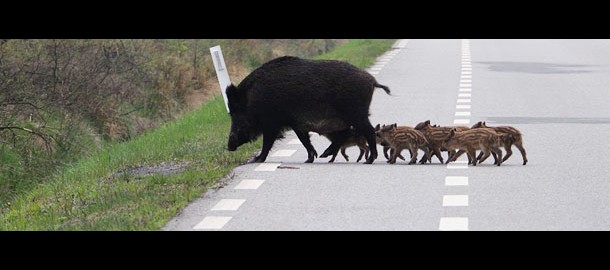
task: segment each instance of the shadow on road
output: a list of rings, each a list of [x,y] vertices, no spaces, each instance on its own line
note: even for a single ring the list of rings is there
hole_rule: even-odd
[[[531,62],[518,62],[498,61],[496,62],[474,62],[482,64],[489,65],[489,70],[499,72],[519,72],[523,73],[546,74],[566,74],[585,73],[589,73],[593,71],[589,70],[583,70],[580,68],[592,67],[589,65],[577,65],[555,64],[551,63]]]
[[[491,124],[495,124],[499,123],[504,124],[610,124],[610,118],[588,117],[488,117],[484,120]]]

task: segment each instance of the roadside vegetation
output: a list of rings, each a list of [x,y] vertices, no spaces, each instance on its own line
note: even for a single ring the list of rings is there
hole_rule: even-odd
[[[219,43],[222,47],[232,80],[238,82],[253,69],[272,58],[283,55],[295,55],[310,58],[347,60],[362,68],[372,64],[375,58],[389,48],[395,40],[248,40],[78,41],[9,41],[0,44],[0,88],[0,143],[0,230],[158,230],[181,209],[224,177],[230,178],[231,170],[244,162],[260,148],[260,141],[243,146],[236,152],[225,151],[230,121],[219,93],[208,49]],[[94,53],[95,57],[78,55],[81,53]],[[28,92],[27,87],[37,88]]]

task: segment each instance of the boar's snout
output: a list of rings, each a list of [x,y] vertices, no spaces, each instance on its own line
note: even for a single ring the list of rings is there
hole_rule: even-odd
[[[238,148],[239,144],[238,143],[238,139],[236,135],[232,134],[229,137],[227,148],[228,151],[234,151]]]

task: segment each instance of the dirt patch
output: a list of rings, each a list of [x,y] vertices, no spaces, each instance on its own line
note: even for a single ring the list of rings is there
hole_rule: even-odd
[[[176,174],[181,172],[188,166],[189,162],[169,163],[164,162],[159,164],[153,165],[139,165],[134,167],[121,170],[115,173],[114,175],[122,174],[129,175],[138,176],[142,177],[155,175],[159,174],[160,175],[169,175]]]

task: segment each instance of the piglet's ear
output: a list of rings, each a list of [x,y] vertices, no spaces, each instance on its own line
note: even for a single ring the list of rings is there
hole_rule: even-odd
[[[375,127],[375,129],[376,131],[380,130],[380,124],[377,124]]]
[[[452,138],[455,134],[456,129],[454,128],[453,127],[450,131],[448,138]]]

